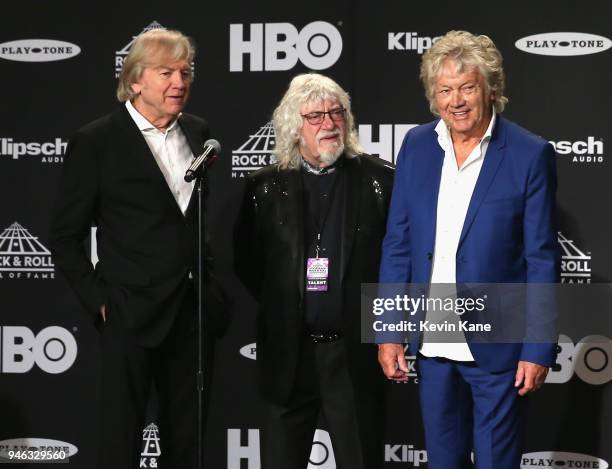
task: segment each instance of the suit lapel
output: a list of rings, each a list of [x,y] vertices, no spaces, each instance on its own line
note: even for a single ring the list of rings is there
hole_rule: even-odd
[[[430,240],[429,252],[433,253],[436,231],[437,207],[441,176],[444,159],[444,151],[438,143],[437,134],[433,129],[433,138],[429,140],[431,147],[424,152],[425,155],[432,155],[424,161],[427,165],[427,171],[421,187],[428,191],[423,208],[424,229],[428,229],[428,236],[426,239]]]
[[[279,172],[277,188],[277,195],[279,202],[279,212],[278,220],[285,225],[286,234],[292,245],[290,250],[292,258],[291,259],[298,271],[297,279],[298,283],[297,285],[300,295],[300,299],[303,298],[305,285],[304,271],[305,267],[304,250],[304,217],[303,186],[300,170],[283,170]]]
[[[191,125],[190,126],[185,116],[181,115],[178,120],[178,124],[183,132],[186,138],[193,155],[195,157],[199,156],[202,152],[204,143],[202,135]]]
[[[169,201],[181,217],[188,217],[193,210],[194,201],[193,192],[185,214],[181,210],[158,164],[140,130],[129,114],[125,106],[121,106],[115,114],[117,125],[124,131],[126,146],[126,154],[131,155],[138,160],[136,163],[142,166],[143,173],[148,175],[157,184],[162,184],[167,195],[171,199]],[[181,116],[178,123],[186,138],[192,152],[195,156],[203,148],[202,136],[198,134],[194,127],[187,122],[184,116]]]
[[[167,186],[165,179],[140,130],[129,114],[125,106],[121,106],[114,115],[117,124],[124,137],[124,141],[126,149],[125,154],[128,158],[132,159],[135,164],[141,166],[143,173],[151,177],[153,181],[162,182]]]
[[[178,124],[183,132],[185,136],[193,156],[195,158],[201,154],[203,150],[203,139],[201,134],[195,130],[195,128],[188,123],[184,115],[181,115],[178,120]],[[184,216],[187,218],[196,210],[197,196],[197,190],[196,183],[193,190]],[[202,186],[203,196],[205,195],[206,184]]]
[[[486,152],[481,170],[477,180],[465,219],[458,246],[462,244],[489,189],[494,180],[505,152],[504,150],[506,138],[504,122],[502,118],[498,115],[496,124],[492,134],[492,137]]]
[[[362,187],[367,190],[365,185],[362,186],[362,176],[361,165],[358,157],[354,158],[345,158],[344,164],[343,179],[344,194],[343,209],[343,219],[341,233],[341,253],[340,257],[341,267],[340,275],[341,283],[344,279],[352,249],[359,217],[362,192]]]

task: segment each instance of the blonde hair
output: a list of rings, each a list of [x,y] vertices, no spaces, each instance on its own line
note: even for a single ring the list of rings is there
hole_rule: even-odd
[[[142,33],[135,39],[125,60],[120,74],[116,93],[118,101],[123,102],[135,98],[136,94],[130,86],[138,81],[146,67],[164,59],[175,61],[184,59],[191,64],[195,55],[195,48],[190,38],[175,30],[157,28]]]
[[[310,103],[336,99],[346,111],[345,116],[344,154],[348,157],[353,157],[363,152],[355,128],[354,118],[351,111],[350,96],[337,83],[328,77],[314,73],[305,73],[293,78],[285,94],[273,114],[272,122],[275,130],[276,140],[274,152],[281,169],[296,169],[300,166],[302,158],[299,149],[299,145],[301,130],[304,123],[300,112],[303,106]]]
[[[509,98],[504,96],[505,76],[502,65],[503,59],[501,54],[491,39],[485,35],[476,36],[466,31],[450,31],[435,42],[431,48],[426,51],[422,58],[420,76],[424,86],[426,96],[429,101],[430,109],[435,115],[439,115],[435,107],[435,85],[441,69],[446,61],[450,60],[456,64],[459,74],[466,69],[475,69],[479,71],[487,84],[488,90],[493,96],[493,105],[497,113],[502,113]]]

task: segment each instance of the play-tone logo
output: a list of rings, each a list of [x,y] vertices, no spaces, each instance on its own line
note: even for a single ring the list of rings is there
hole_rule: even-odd
[[[417,32],[388,32],[388,50],[403,50],[416,52],[418,55],[422,54],[434,44],[441,37],[419,36]]]
[[[244,346],[239,350],[240,354],[245,357],[254,360],[256,360],[256,343],[252,343]]]
[[[54,265],[52,260],[50,251],[34,236],[25,228],[18,223],[14,222],[0,234],[0,279],[8,278],[13,279],[17,278],[24,279],[54,279]]]
[[[582,251],[576,246],[574,241],[567,238],[560,232],[558,232],[558,241],[562,251],[561,272],[561,283],[591,283],[591,269],[590,265],[591,259],[591,253],[586,253]]]
[[[241,178],[245,177],[251,172],[261,168],[270,164],[276,163],[276,159],[272,152],[275,144],[275,133],[272,123],[268,122],[253,134],[249,135],[248,139],[236,150],[232,150],[232,178]]]
[[[592,54],[602,52],[612,47],[612,41],[605,37],[593,34],[574,32],[555,32],[551,33],[545,33],[528,36],[520,39],[515,42],[515,46],[520,50],[529,53],[541,55],[556,56],[574,56]]]
[[[132,38],[122,49],[115,51],[115,78],[119,77],[123,64],[128,53],[135,40],[138,35],[132,36]],[[144,28],[139,34],[146,32],[153,29],[167,29],[156,21],[153,21]]]
[[[158,468],[158,459],[161,455],[161,447],[159,435],[159,430],[156,424],[150,423],[143,431],[143,443],[140,461],[139,468]]]
[[[25,39],[19,40],[11,41],[0,44],[0,58],[13,61],[28,62],[46,62],[64,60],[74,57],[81,52],[80,47],[74,44],[63,41],[47,39]]]
[[[558,451],[543,451],[541,452],[533,452],[522,454],[520,469],[565,468],[605,469],[609,467],[608,463],[604,460],[597,457],[584,454]]]
[[[41,462],[46,461],[50,463],[62,460],[64,462],[70,457],[78,454],[78,448],[72,444],[58,440],[41,438],[14,438],[0,441],[0,462],[4,461],[21,462]],[[10,452],[29,453],[23,455],[23,459],[20,460],[15,454],[11,457]],[[37,455],[28,452],[37,452]],[[39,459],[34,460],[35,457]]]
[[[342,37],[336,27],[326,21],[316,21],[308,24],[300,31],[293,25],[289,23],[258,23],[250,24],[245,39],[245,24],[230,24],[230,72],[243,72],[243,58],[248,56],[246,71],[284,71],[292,69],[297,65],[298,61],[311,70],[324,70],[335,64],[341,55],[343,44]]]

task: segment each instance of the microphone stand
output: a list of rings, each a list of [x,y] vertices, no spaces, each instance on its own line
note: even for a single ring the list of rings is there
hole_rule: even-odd
[[[198,333],[197,356],[198,364],[196,382],[198,397],[197,409],[198,415],[197,419],[198,459],[197,469],[203,469],[203,447],[204,425],[203,417],[204,409],[203,395],[204,391],[204,372],[203,365],[204,339],[205,321],[206,317],[204,313],[205,283],[205,270],[206,253],[205,232],[205,217],[203,203],[204,193],[206,189],[207,169],[215,160],[220,149],[219,143],[213,139],[209,139],[205,144],[204,153],[196,158],[185,173],[184,180],[189,182],[195,179],[195,189],[197,196],[198,215],[197,242],[196,254],[197,258],[197,311]]]
[[[198,331],[198,358],[197,381],[198,403],[197,435],[198,439],[198,469],[203,469],[203,448],[204,426],[203,414],[204,410],[203,393],[204,395],[204,376],[203,361],[204,339],[203,333],[205,325],[204,304],[205,280],[204,264],[206,257],[206,244],[203,240],[205,233],[204,229],[205,225],[205,217],[203,203],[203,199],[206,186],[206,166],[204,164],[195,174],[195,189],[197,194],[198,222],[197,234],[198,238],[196,251],[197,261],[197,309]]]

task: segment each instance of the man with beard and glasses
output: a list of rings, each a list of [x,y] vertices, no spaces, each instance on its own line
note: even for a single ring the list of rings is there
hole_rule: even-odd
[[[235,259],[236,271],[259,305],[257,340],[258,387],[265,404],[261,435],[262,468],[303,469],[307,467],[318,416],[322,413],[330,434],[337,467],[359,469],[382,467],[383,455],[381,425],[383,380],[377,370],[376,345],[360,343],[360,284],[376,281],[393,177],[393,165],[363,153],[357,138],[348,94],[330,78],[313,73],[296,76],[272,116],[276,137],[275,154],[279,162],[252,173],[247,179],[245,197],[235,231]]]

